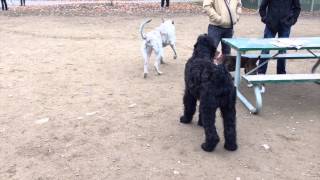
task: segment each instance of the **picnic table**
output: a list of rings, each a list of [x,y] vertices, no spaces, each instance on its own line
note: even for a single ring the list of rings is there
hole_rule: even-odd
[[[320,49],[320,37],[308,37],[304,38],[266,38],[268,39],[260,38],[225,38],[221,40],[237,52],[235,75],[235,79],[234,83],[237,89],[237,96],[240,100],[250,112],[256,114],[260,112],[262,108],[262,95],[261,86],[266,83],[295,83],[316,82],[320,82],[320,74],[314,73],[315,70],[319,64],[319,62],[315,64],[312,70],[313,73],[299,74],[287,74],[255,75],[257,74],[252,75],[252,73],[264,64],[260,65],[256,68],[243,76],[241,76],[240,71],[240,59],[244,56],[249,58],[272,59],[282,58],[291,59],[319,59],[320,62],[320,53],[316,53],[315,51]],[[256,106],[253,106],[251,102],[241,93],[240,89],[240,85],[241,79],[245,79],[248,83],[253,85],[256,102]],[[279,54],[278,52],[273,54],[259,54],[263,50],[296,50],[300,53],[293,53]],[[253,54],[245,54],[249,51],[259,51],[259,53]],[[301,53],[301,49],[307,52],[308,53]]]

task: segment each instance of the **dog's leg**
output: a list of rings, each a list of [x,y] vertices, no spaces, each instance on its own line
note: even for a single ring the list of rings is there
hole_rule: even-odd
[[[166,64],[163,59],[164,58],[161,58],[160,63],[161,64]]]
[[[185,90],[185,93],[183,98],[184,108],[184,115],[180,117],[180,122],[186,124],[191,122],[192,120],[192,118],[196,110],[196,104],[197,100],[193,95],[188,92],[188,90]]]
[[[220,107],[222,116],[223,118],[224,131],[225,143],[224,147],[225,149],[230,151],[234,151],[238,148],[237,144],[236,135],[236,109],[235,105],[236,99],[236,91],[233,91],[229,98],[224,104],[224,106]]]
[[[318,60],[312,68],[311,72],[314,73],[316,73],[316,71],[318,67],[320,64],[320,59],[318,59]],[[320,84],[320,81],[316,81],[315,83]]]
[[[209,152],[213,151],[220,140],[216,130],[215,123],[215,113],[217,109],[214,97],[211,96],[213,95],[208,94],[207,95],[203,95],[200,100],[200,105],[201,121],[202,121],[205,133],[205,141],[201,146],[203,150]]]
[[[148,72],[148,64],[152,51],[152,49],[145,46],[142,50],[142,52],[144,60],[144,78],[147,78]]]
[[[161,75],[162,73],[160,70],[160,66],[161,60],[163,57],[163,49],[159,49],[158,52],[154,52],[156,53],[156,60],[154,64],[155,68],[156,72],[157,70],[158,75]]]
[[[174,57],[172,58],[177,59],[176,47],[175,44],[170,44],[170,46],[172,49],[174,53]]]
[[[318,60],[312,68],[311,72],[314,73],[316,72],[316,70],[320,64],[320,59],[318,59]]]
[[[235,120],[236,122],[235,111],[235,107],[231,108],[227,108],[221,108],[222,118],[223,116],[224,132],[225,142],[224,147],[226,150],[233,151],[237,150],[236,133],[236,125]]]

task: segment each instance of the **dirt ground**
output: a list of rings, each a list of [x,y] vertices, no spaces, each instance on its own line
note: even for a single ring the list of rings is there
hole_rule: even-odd
[[[173,60],[173,54],[169,47],[165,49],[165,58],[166,64],[161,67],[164,74],[159,76],[151,69],[148,79],[143,79],[143,63],[140,50],[141,40],[138,31],[139,25],[146,18],[129,16],[87,17],[58,17],[46,16],[8,17],[0,15],[0,174],[0,179],[34,179],[38,180],[57,179],[160,179],[195,179],[252,180],[261,179],[320,180],[320,97],[319,84],[305,84],[268,85],[264,100],[263,112],[259,115],[251,115],[238,100],[237,107],[237,124],[239,148],[236,152],[226,152],[223,147],[223,132],[220,113],[217,117],[217,126],[222,140],[214,152],[208,153],[201,150],[200,145],[204,141],[203,129],[196,125],[197,115],[191,125],[179,124],[179,117],[182,112],[183,78],[184,64],[191,54],[197,35],[207,31],[207,16],[202,15],[173,17],[176,24],[178,60]],[[264,29],[257,15],[243,15],[241,21],[236,27],[235,37],[261,37]],[[292,36],[319,36],[320,18],[301,17],[292,31]],[[288,73],[300,73],[309,72],[315,60],[290,60],[287,67]],[[160,17],[153,17],[153,21],[147,27],[147,31],[161,23]],[[243,85],[244,92],[250,97],[253,91]],[[275,62],[269,65],[269,73],[274,73]],[[269,145],[270,149],[264,149],[263,144]]]

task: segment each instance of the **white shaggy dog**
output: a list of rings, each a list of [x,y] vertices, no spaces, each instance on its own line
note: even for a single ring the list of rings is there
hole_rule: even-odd
[[[171,20],[167,20],[162,22],[160,26],[151,31],[146,34],[143,33],[144,26],[152,20],[150,19],[141,24],[140,29],[140,33],[143,40],[142,47],[142,52],[144,60],[144,78],[146,78],[148,74],[148,62],[152,53],[152,51],[154,51],[156,56],[156,60],[154,64],[156,71],[159,75],[163,73],[159,70],[160,63],[163,63],[163,56],[164,50],[163,50],[165,46],[170,45],[174,53],[174,57],[172,58],[176,59],[177,57],[175,42],[176,42],[175,29],[174,22]]]

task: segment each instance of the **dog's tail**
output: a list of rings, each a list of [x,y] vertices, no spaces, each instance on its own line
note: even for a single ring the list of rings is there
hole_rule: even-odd
[[[141,24],[140,28],[140,32],[142,39],[144,39],[145,41],[146,38],[143,32],[144,26],[148,23],[152,21],[152,19],[150,19]]]

